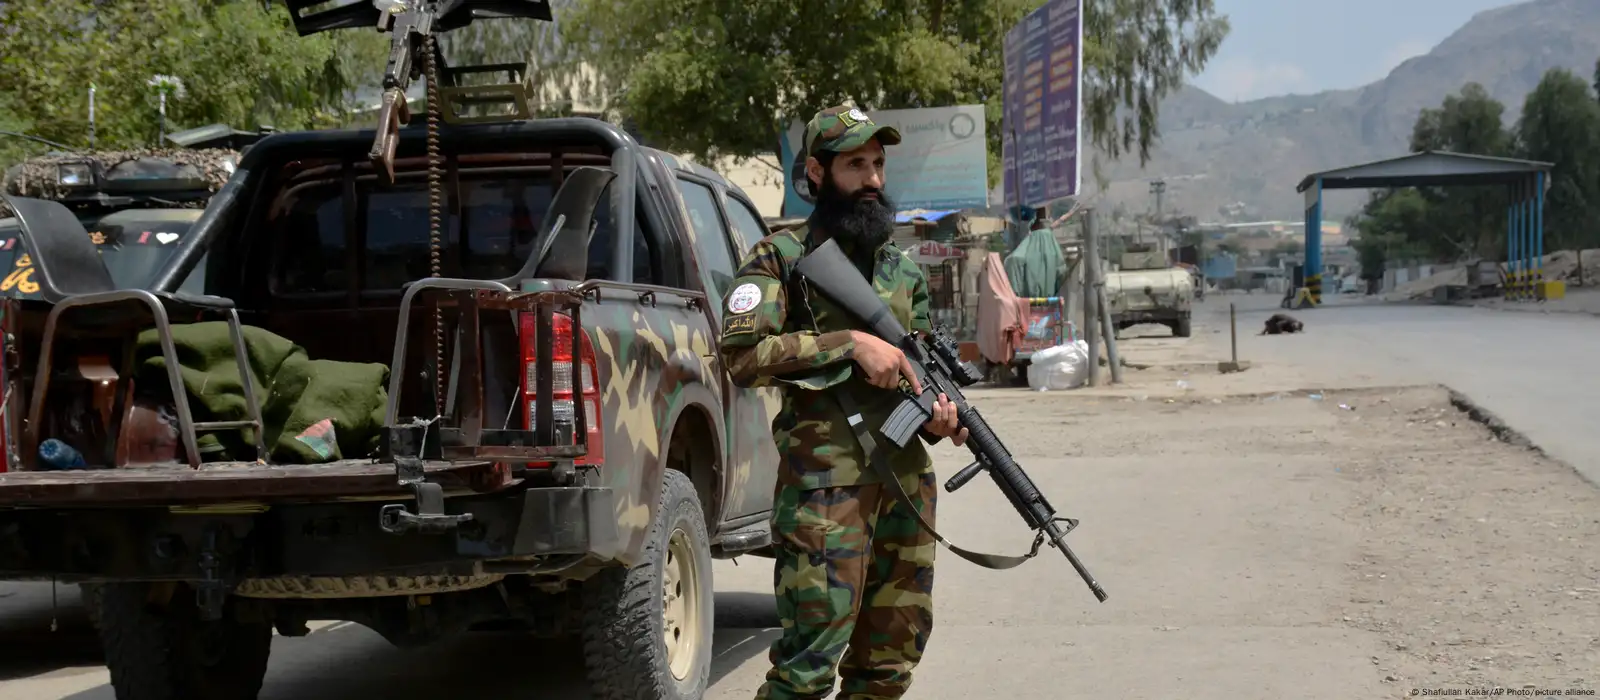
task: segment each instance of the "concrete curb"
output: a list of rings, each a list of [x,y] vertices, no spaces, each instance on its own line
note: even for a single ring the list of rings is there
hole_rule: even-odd
[[[1450,403],[1456,408],[1466,414],[1469,419],[1486,427],[1500,441],[1532,451],[1544,458],[1554,459],[1524,434],[1509,425],[1491,411],[1481,406],[1466,395],[1451,387],[1444,386],[1449,396]]]
[[[1292,388],[1241,391],[1215,394],[1165,391],[1153,392],[1146,389],[1102,387],[1091,390],[1079,389],[1045,393],[1087,403],[1121,403],[1142,395],[1148,400],[1160,400],[1173,399],[1177,403],[1210,404],[1215,402],[1234,403],[1263,401],[1276,396],[1282,398],[1308,398],[1312,395],[1322,395],[1325,400],[1337,396],[1357,397],[1392,391],[1405,391],[1425,389],[1439,390],[1448,393],[1449,388],[1436,383],[1421,383],[1350,387],[1330,386],[1299,386]],[[1029,400],[1037,397],[1039,393],[1024,389],[1014,393],[999,393],[983,395],[983,401]]]
[[[1555,309],[1543,306],[1523,306],[1476,304],[1463,304],[1462,306],[1500,312],[1551,315],[1555,314],[1577,316],[1600,317],[1600,311],[1580,309]]]

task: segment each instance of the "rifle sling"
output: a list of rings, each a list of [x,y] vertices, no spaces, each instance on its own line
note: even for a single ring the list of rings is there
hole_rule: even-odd
[[[942,537],[924,517],[901,485],[899,479],[888,462],[884,449],[871,434],[871,430],[866,424],[853,399],[846,390],[833,391],[844,410],[862,448],[873,468],[884,483],[884,489],[891,493],[897,501],[914,515],[920,526],[941,544],[965,560],[989,569],[1002,570],[1015,567],[1037,555],[1045,539],[1045,533],[1041,530],[1037,532],[1030,552],[1023,556],[1011,556],[972,551],[958,546]]]
[[[945,539],[927,521],[900,484],[899,480],[888,463],[882,447],[872,435],[853,399],[844,388],[832,392],[840,403],[868,460],[884,485],[899,503],[913,514],[921,527],[937,541],[965,560],[989,569],[1002,570],[1015,567],[1037,555],[1045,539],[1043,529],[1038,530],[1030,552],[1024,556],[1010,556],[971,551],[960,547]],[[787,276],[783,284],[792,309],[797,312],[801,319],[791,319],[798,325],[816,330],[816,317],[810,303],[808,284],[803,274],[796,271]]]

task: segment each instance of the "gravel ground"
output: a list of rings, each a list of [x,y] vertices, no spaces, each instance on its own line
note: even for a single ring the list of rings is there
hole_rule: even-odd
[[[1243,564],[1274,583],[1236,623],[1266,623],[1325,616],[1329,624],[1373,634],[1382,644],[1365,659],[1389,696],[1406,697],[1414,690],[1489,688],[1593,692],[1600,680],[1600,528],[1600,493],[1569,467],[1501,439],[1452,403],[1447,389],[1432,387],[1285,392],[1229,397],[1209,395],[1206,378],[1198,378],[1195,394],[1162,398],[1114,397],[1068,400],[1047,394],[983,395],[984,406],[1007,415],[1004,431],[1019,453],[1040,453],[1064,443],[1063,457],[1099,457],[1115,453],[1201,462],[1224,452],[1276,462],[1281,468],[1265,479],[1223,487],[1238,493],[1232,515],[1246,519],[1262,538],[1255,551],[1235,552]],[[1291,561],[1329,559],[1341,569],[1336,580],[1305,580],[1292,565],[1273,570],[1274,560]],[[1191,613],[1216,605],[1198,596],[1184,603]],[[1282,495],[1281,508],[1272,508],[1261,498],[1272,491]],[[1100,539],[1102,527],[1086,528],[1078,537]],[[1071,407],[1059,418],[1052,417],[1052,404]],[[1228,550],[1223,542],[1211,541],[1199,546]]]
[[[1353,593],[1341,612],[1351,625],[1381,634],[1392,651],[1373,660],[1391,676],[1413,687],[1489,687],[1566,690],[1600,685],[1600,494],[1571,469],[1502,442],[1443,401],[1439,391],[1399,393],[1385,401],[1349,399],[1361,407],[1339,415],[1341,430],[1361,435],[1366,448],[1353,454],[1340,472],[1359,497],[1343,514],[1348,521],[1362,523],[1367,532],[1360,557],[1350,563]]]
[[[931,700],[1001,697],[1150,699],[1400,698],[1435,690],[1464,694],[1473,687],[1588,692],[1600,685],[1600,550],[1600,495],[1571,469],[1528,448],[1509,445],[1455,407],[1442,387],[1295,391],[1274,371],[1223,376],[1194,372],[1188,388],[1154,393],[1138,387],[1172,387],[1170,370],[1149,370],[1125,390],[1034,393],[1019,389],[982,389],[971,396],[1062,515],[1083,519],[1068,541],[1112,596],[1098,604],[1063,559],[1050,549],[1019,569],[988,572],[941,551],[936,595],[936,630],[909,697]],[[400,652],[361,627],[336,623],[299,639],[277,638],[262,699],[384,696],[396,700],[460,696],[463,678],[483,685],[471,697],[585,698],[576,649],[504,634],[476,634],[413,652]],[[710,700],[749,699],[767,669],[766,648],[777,634],[769,560],[747,558],[716,563],[717,635]],[[0,698],[111,698],[105,674],[88,645],[71,653],[46,651],[48,614],[0,614]],[[956,494],[940,495],[939,530],[962,546],[1007,554],[1024,550],[1029,538],[997,490],[983,478]],[[966,450],[942,445],[933,450],[942,476],[967,462]]]

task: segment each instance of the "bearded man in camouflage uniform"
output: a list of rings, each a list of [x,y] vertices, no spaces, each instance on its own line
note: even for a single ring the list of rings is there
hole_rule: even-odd
[[[801,257],[833,237],[906,329],[929,332],[928,286],[919,269],[890,242],[896,210],[883,190],[885,147],[901,142],[895,128],[876,125],[856,108],[838,107],[819,112],[809,123],[805,134],[806,175],[817,205],[804,227],[764,237],[747,255],[726,298],[721,350],[734,382],[743,387],[781,386],[784,403],[772,426],[780,459],[772,522],[776,598],[784,632],[770,650],[771,669],[757,699],[825,698],[839,678],[840,697],[855,700],[900,698],[905,692],[932,630],[932,588],[935,540],[880,481],[847,421],[838,393],[844,391],[871,427],[880,425],[897,402],[901,377],[921,392],[908,361],[899,349],[867,332],[865,325],[810,287],[794,270]],[[915,441],[886,457],[902,487],[932,525],[937,488],[930,457],[922,444]],[[942,394],[920,436],[931,445],[948,436],[959,447],[968,434],[957,426],[956,409]]]

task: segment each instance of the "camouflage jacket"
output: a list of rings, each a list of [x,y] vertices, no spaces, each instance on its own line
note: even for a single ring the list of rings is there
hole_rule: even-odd
[[[770,235],[757,243],[743,261],[723,302],[725,310],[720,352],[735,385],[748,388],[779,386],[783,389],[782,408],[773,421],[772,430],[780,460],[778,484],[806,488],[874,483],[879,481],[849,426],[834,391],[849,391],[870,426],[880,426],[898,401],[899,393],[867,385],[853,359],[854,342],[849,331],[868,329],[793,273],[797,262],[818,242],[804,226]],[[891,242],[878,250],[870,280],[903,327],[915,331],[930,331],[927,283],[920,270]],[[931,469],[931,460],[923,445],[915,441],[890,454],[890,464],[899,475],[920,474]],[[940,439],[924,431],[922,438],[931,445]]]

